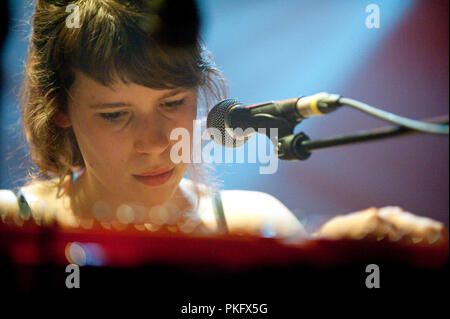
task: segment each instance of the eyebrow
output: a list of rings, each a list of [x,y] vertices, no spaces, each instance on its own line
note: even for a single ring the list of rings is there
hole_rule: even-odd
[[[115,108],[127,106],[132,106],[134,105],[130,103],[120,102],[116,102],[114,103],[101,103],[88,106],[91,109]],[[182,88],[179,88],[172,90],[164,94],[159,98],[160,100],[177,95],[178,94],[188,91],[188,89]]]
[[[122,102],[119,102],[115,103],[104,103],[96,104],[89,106],[90,109],[94,109],[111,108],[116,108],[125,106],[129,106],[132,104]]]

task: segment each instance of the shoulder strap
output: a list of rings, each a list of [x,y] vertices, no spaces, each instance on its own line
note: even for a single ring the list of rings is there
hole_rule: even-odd
[[[213,191],[211,195],[213,208],[217,223],[218,227],[218,230],[220,234],[228,234],[228,229],[224,213],[223,205],[221,197],[220,191]]]
[[[16,195],[19,208],[19,212],[18,213],[21,218],[25,220],[27,220],[31,215],[31,209],[20,187],[18,188],[13,189],[14,194]]]

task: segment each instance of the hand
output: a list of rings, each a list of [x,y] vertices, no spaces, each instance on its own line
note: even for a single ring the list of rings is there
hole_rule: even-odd
[[[427,218],[418,216],[404,211],[399,207],[388,206],[380,209],[372,207],[365,210],[341,216],[334,217],[323,225],[315,234],[316,238],[331,239],[374,240],[379,241],[384,240],[411,244],[432,245],[439,244],[448,241],[448,234],[443,224],[434,220]]]

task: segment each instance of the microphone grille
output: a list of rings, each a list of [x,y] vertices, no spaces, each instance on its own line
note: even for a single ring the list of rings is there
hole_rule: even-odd
[[[248,138],[241,139],[237,139],[231,136],[226,130],[226,125],[227,117],[231,108],[236,105],[242,104],[236,100],[232,99],[226,99],[221,101],[212,108],[208,114],[207,121],[207,129],[212,139],[219,144],[225,147],[231,148],[235,148],[241,146],[246,142]]]

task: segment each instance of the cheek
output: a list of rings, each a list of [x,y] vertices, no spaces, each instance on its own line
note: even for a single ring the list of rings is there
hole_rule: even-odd
[[[111,171],[112,168],[121,167],[125,162],[124,154],[127,154],[127,146],[126,139],[124,140],[123,136],[103,130],[98,126],[85,121],[84,123],[78,123],[78,125],[74,125],[74,130],[79,146],[80,150],[87,165],[98,170],[106,170]]]
[[[183,135],[179,135],[179,132],[173,135],[170,143],[172,146],[177,145],[179,148],[179,143],[183,141],[183,150],[191,150],[193,146],[194,130],[193,126],[194,124],[195,117],[189,116],[191,115],[187,115],[182,117],[182,116],[178,117],[176,121],[173,121],[170,125],[170,130],[167,132],[171,135],[177,131],[175,130],[183,129]],[[188,136],[184,135],[186,129]]]
[[[182,111],[178,117],[174,120],[172,125],[172,129],[177,128],[185,128],[190,134],[192,137],[193,131],[194,120],[196,119],[197,112],[196,107],[195,108],[191,108],[183,112]]]

